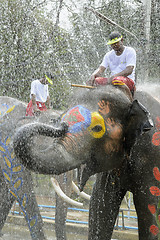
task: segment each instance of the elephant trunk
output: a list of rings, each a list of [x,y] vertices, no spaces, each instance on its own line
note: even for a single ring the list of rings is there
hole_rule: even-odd
[[[76,162],[66,150],[63,145],[60,144],[58,140],[56,141],[46,148],[42,150],[39,144],[33,144],[34,138],[36,136],[42,135],[59,139],[64,136],[67,130],[66,124],[62,124],[59,128],[55,128],[50,125],[38,123],[32,123],[34,124],[29,124],[22,127],[15,133],[13,141],[14,153],[19,159],[25,167],[41,174],[60,174],[75,168],[79,165],[78,161]]]

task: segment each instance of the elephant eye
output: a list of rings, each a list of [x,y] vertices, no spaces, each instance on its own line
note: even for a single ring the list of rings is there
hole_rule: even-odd
[[[89,127],[87,129],[92,137],[97,138],[102,138],[105,133],[105,123],[103,117],[97,112],[92,112],[91,115],[91,123]]]
[[[92,128],[92,131],[96,132],[100,132],[102,130],[102,126],[100,125],[96,125],[96,126]]]

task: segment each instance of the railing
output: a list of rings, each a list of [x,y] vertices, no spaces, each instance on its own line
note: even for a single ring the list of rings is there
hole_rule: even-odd
[[[125,223],[124,218],[129,218],[127,219],[132,218],[137,219],[137,217],[135,216],[130,216],[130,213],[129,216],[125,215],[124,216],[124,212],[137,212],[133,209],[122,209],[122,207],[119,211],[119,213],[116,221],[115,228],[115,229],[122,228],[123,230],[130,229],[138,230],[138,227],[126,226],[125,227]],[[122,218],[122,225],[123,226],[119,225],[119,219],[120,215]]]
[[[133,209],[122,209],[122,207],[119,211],[119,213],[116,221],[115,228],[115,229],[119,229],[120,228],[124,230],[129,229],[139,230],[137,229],[139,228],[130,226],[125,226],[125,220],[123,219],[127,218],[130,219],[128,218],[133,218],[137,219],[137,217],[135,216],[130,216],[130,213],[129,216],[125,215],[124,216],[124,212],[137,212]],[[66,219],[66,222],[80,224],[88,224],[88,222],[86,221],[81,221]],[[89,210],[88,209],[84,209],[74,208],[68,207],[68,210],[75,211],[85,212],[89,212]],[[40,209],[48,208],[49,209],[55,209],[56,207],[57,206],[43,205],[37,205],[41,208]],[[14,215],[15,214],[19,215],[23,215],[23,214],[20,210],[18,211],[13,210],[10,212]],[[43,216],[42,214],[42,218],[44,219],[55,220],[55,217]],[[119,220],[120,216],[122,219],[122,225],[119,225]],[[18,205],[18,203],[15,204]]]

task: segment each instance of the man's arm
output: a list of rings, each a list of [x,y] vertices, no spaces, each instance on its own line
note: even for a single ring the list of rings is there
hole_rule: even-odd
[[[131,74],[132,74],[134,67],[135,66],[127,66],[124,70],[116,74],[115,74],[109,78],[108,79],[108,83],[112,83],[111,82],[114,78],[118,76],[122,76],[126,77],[130,75]]]
[[[99,66],[99,68],[95,70],[93,74],[91,76],[90,82],[93,87],[95,80],[96,77],[100,77],[105,70],[106,68],[103,66]]]
[[[47,104],[49,110],[51,107],[50,98],[51,97],[47,96],[46,104]]]
[[[31,94],[31,98],[33,107],[33,110],[35,113],[41,111],[37,108],[36,99],[36,95],[35,94]]]

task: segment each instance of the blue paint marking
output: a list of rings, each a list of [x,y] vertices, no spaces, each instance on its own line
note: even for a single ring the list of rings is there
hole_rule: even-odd
[[[10,190],[14,193],[19,204],[22,210],[28,224],[29,229],[31,233],[31,235],[34,235],[32,231],[32,230],[37,223],[38,219],[37,215],[36,215],[31,218],[29,218],[26,208],[28,204],[28,197],[26,193],[23,196],[21,200],[18,193],[18,192],[22,187],[23,183],[23,179],[20,177],[16,178],[16,180],[13,180],[13,175],[17,174],[23,171],[23,165],[17,164],[19,165],[15,164],[14,163],[15,158],[12,158],[10,152],[12,152],[12,150],[9,150],[8,145],[7,146],[6,142],[8,138],[7,136],[4,143],[2,141],[0,137],[0,146],[2,147],[2,151],[1,149],[0,152],[3,158],[4,163],[7,168],[7,171],[6,169],[2,169],[3,175],[5,179],[10,185],[11,186]],[[14,172],[13,168],[18,167],[16,166],[20,166],[21,171]],[[26,199],[25,206],[23,201],[24,200],[25,197]],[[7,164],[6,160],[9,161],[10,165]],[[36,220],[34,221],[32,223],[32,220]]]
[[[67,112],[62,118],[61,122],[67,122],[69,126],[68,131],[70,133],[77,133],[82,131],[86,129],[90,126],[91,122],[91,112],[86,108],[80,105],[78,105],[69,110]]]
[[[0,108],[0,110],[1,114],[0,115],[4,116],[3,115],[9,108],[8,104],[4,103],[3,103]],[[2,111],[1,109],[3,109],[4,108],[6,109]]]

